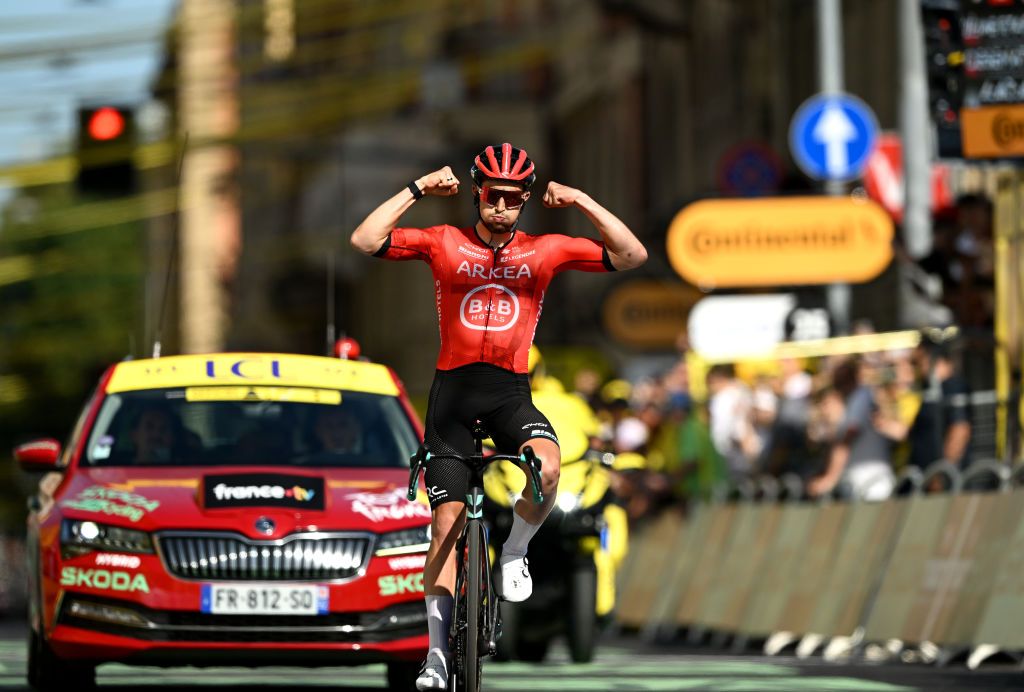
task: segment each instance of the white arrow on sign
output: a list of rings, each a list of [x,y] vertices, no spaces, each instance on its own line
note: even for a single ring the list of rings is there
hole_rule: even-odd
[[[856,139],[857,133],[856,128],[842,108],[834,104],[830,104],[824,110],[812,133],[813,138],[825,146],[825,161],[827,173],[832,177],[842,177],[848,174],[849,162],[848,158],[847,145]]]

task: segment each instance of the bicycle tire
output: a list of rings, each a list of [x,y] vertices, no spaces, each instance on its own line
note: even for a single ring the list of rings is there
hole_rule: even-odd
[[[467,617],[465,666],[464,675],[466,692],[479,692],[481,680],[481,628],[482,606],[482,586],[483,576],[481,567],[484,563],[482,532],[475,525],[468,533],[468,548],[466,558],[467,575],[466,592],[466,613]]]
[[[452,668],[449,681],[451,689],[455,692],[466,692],[464,673],[466,666],[466,585],[467,581],[466,558],[466,537],[464,532],[456,544],[456,580],[453,605],[453,614],[450,639],[450,649],[453,653]]]

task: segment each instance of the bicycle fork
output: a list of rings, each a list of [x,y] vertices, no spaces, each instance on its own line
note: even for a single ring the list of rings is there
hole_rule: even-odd
[[[501,635],[500,611],[492,577],[490,560],[488,559],[489,541],[488,530],[483,521],[483,510],[484,494],[482,488],[471,487],[466,497],[467,521],[474,520],[469,530],[479,531],[481,551],[481,560],[477,569],[480,570],[482,585],[481,595],[486,598],[486,607],[482,609],[482,639],[480,648],[489,655],[494,655],[497,651],[497,641]]]

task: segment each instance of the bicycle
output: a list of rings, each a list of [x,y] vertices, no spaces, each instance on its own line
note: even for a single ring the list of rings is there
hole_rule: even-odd
[[[487,544],[487,531],[483,518],[483,472],[490,463],[506,460],[525,466],[532,484],[534,503],[544,502],[541,488],[540,462],[530,446],[524,447],[521,455],[483,455],[483,440],[489,436],[479,424],[474,427],[475,453],[467,457],[453,454],[434,455],[422,444],[410,460],[409,500],[416,499],[420,471],[432,461],[442,459],[458,461],[466,466],[470,473],[466,502],[466,523],[456,543],[456,579],[450,640],[450,649],[453,653],[451,670],[449,674],[449,689],[459,692],[480,692],[481,658],[495,654],[501,631],[498,601],[491,578],[491,566]]]

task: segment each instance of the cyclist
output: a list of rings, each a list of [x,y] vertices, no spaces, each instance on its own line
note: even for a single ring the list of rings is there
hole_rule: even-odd
[[[351,243],[358,251],[391,260],[422,260],[430,265],[434,278],[441,346],[427,411],[425,441],[433,453],[469,456],[474,451],[472,424],[481,419],[499,449],[518,450],[529,443],[542,461],[544,503],[538,506],[520,497],[515,503],[513,525],[501,555],[502,595],[507,601],[524,601],[533,591],[526,558],[528,544],[554,503],[559,475],[560,453],[555,432],[546,418],[533,406],[526,372],[529,348],[539,319],[545,291],[554,275],[570,269],[599,272],[637,267],[647,259],[646,249],[623,222],[580,190],[550,181],[541,202],[548,208],[574,207],[583,212],[600,233],[602,241],[556,234],[530,235],[518,229],[520,214],[535,181],[534,164],[524,150],[506,144],[487,146],[473,161],[470,171],[477,221],[472,227],[441,225],[423,229],[395,227],[403,213],[424,195],[451,196],[458,194],[461,182],[447,165],[416,180],[372,211],[351,235]],[[447,649],[455,579],[454,545],[464,523],[468,470],[456,461],[428,465],[425,478],[432,514],[432,540],[424,571],[430,649],[416,687],[420,689],[447,689],[449,653]]]

